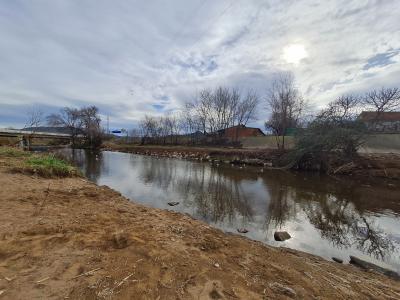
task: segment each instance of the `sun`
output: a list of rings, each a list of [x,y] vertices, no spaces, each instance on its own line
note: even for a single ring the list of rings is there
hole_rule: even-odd
[[[284,60],[288,63],[297,64],[302,60],[307,57],[308,57],[308,54],[303,44],[290,44],[283,49],[283,56]]]

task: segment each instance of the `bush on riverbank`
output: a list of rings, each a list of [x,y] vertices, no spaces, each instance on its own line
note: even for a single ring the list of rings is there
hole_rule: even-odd
[[[12,171],[15,172],[33,174],[43,177],[49,178],[54,177],[67,177],[80,176],[79,171],[74,167],[65,161],[57,157],[53,154],[45,153],[37,154],[19,149],[10,147],[0,147],[0,158],[5,158],[7,166],[10,166]]]
[[[322,110],[310,124],[304,129],[299,131],[296,137],[296,144],[293,150],[279,159],[278,163],[288,168],[304,170],[317,170],[326,173],[335,172],[338,162],[340,167],[353,163],[358,157],[358,149],[365,143],[366,131],[365,124],[358,119],[357,108],[359,102],[359,98],[352,96],[344,96],[330,103],[326,109]]]
[[[34,156],[28,159],[25,163],[25,170],[31,173],[37,174],[37,175],[45,177],[69,177],[78,175],[76,168],[70,165],[66,162],[52,155],[48,155]]]

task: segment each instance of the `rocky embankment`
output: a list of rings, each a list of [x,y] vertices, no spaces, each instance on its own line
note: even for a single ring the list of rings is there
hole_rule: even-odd
[[[173,158],[194,160],[206,162],[231,164],[240,165],[247,165],[272,167],[274,161],[282,152],[275,150],[236,149],[225,148],[197,147],[149,146],[127,146],[111,144],[103,146],[102,150],[115,151],[145,155],[156,157],[164,157]]]
[[[129,201],[117,192],[105,186],[100,187],[81,178],[46,179],[29,175],[12,173],[10,167],[11,158],[0,159],[0,213],[2,217],[0,227],[0,299],[400,299],[400,282],[372,270],[368,266],[366,271],[354,266],[330,262],[318,257],[290,249],[270,247],[239,235],[227,234],[183,214],[146,207]]]
[[[131,145],[105,144],[102,150],[115,151],[145,155],[156,157],[163,157],[185,159],[210,162],[217,164],[227,164],[255,166],[265,168],[272,168],[276,169],[275,163],[281,155],[286,152],[272,149],[240,149],[201,147],[161,146],[143,145],[145,146]],[[341,163],[336,161],[332,162],[329,175],[337,177],[350,177],[365,184],[383,184],[388,185],[392,188],[399,187],[400,173],[400,155],[391,153],[384,154],[361,154],[350,162]]]

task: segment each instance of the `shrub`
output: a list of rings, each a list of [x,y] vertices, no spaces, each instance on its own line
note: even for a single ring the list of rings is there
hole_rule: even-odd
[[[365,140],[366,129],[364,124],[357,119],[356,109],[359,102],[358,98],[351,96],[344,96],[329,104],[328,108],[320,112],[314,120],[309,125],[306,129],[299,131],[296,137],[296,145],[293,150],[280,158],[279,165],[297,169],[320,170],[326,172],[330,172],[331,167],[337,163],[344,164],[352,161],[357,155],[357,151],[363,144]]]
[[[26,160],[25,163],[24,171],[31,173],[37,174],[44,177],[62,177],[75,176],[80,175],[76,168],[70,165],[66,162],[52,155],[40,155],[38,156],[34,156]]]

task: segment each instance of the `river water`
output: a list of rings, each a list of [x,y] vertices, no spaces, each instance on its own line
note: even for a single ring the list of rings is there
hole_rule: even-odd
[[[400,192],[399,188],[364,186],[350,180],[336,180],[329,177],[302,173],[292,173],[280,171],[261,171],[261,168],[233,166],[224,164],[218,166],[208,163],[168,158],[161,158],[106,151],[98,153],[81,150],[67,150],[62,153],[75,163],[90,180],[100,185],[106,185],[120,192],[128,198],[148,206],[183,212],[225,231],[237,233],[237,228],[246,228],[249,232],[243,235],[270,245],[287,247],[318,255],[328,259],[335,257],[341,258],[346,263],[351,255],[400,272]],[[285,230],[293,237],[285,242],[275,242],[273,235],[276,230]],[[179,205],[171,207],[167,202],[178,201]]]

